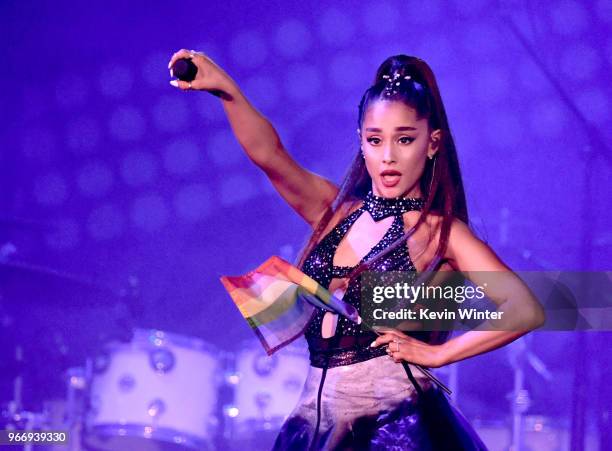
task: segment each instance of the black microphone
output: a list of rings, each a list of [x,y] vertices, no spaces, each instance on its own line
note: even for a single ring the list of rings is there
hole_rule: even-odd
[[[172,66],[172,74],[180,80],[190,82],[194,80],[197,73],[197,67],[190,58],[179,58]]]

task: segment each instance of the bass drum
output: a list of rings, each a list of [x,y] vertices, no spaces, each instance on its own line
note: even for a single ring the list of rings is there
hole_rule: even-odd
[[[232,449],[270,449],[281,425],[297,404],[305,382],[310,363],[305,342],[299,341],[286,346],[271,356],[267,355],[258,341],[250,340],[242,343],[241,349],[236,356],[236,378],[232,430]]]
[[[216,357],[219,353],[213,346],[201,340],[157,330],[139,330],[135,331],[133,339],[130,343],[110,343],[95,360],[83,438],[85,448],[91,450],[119,451],[134,450],[143,451],[161,450],[212,449],[219,420],[215,416],[217,406],[220,366]]]

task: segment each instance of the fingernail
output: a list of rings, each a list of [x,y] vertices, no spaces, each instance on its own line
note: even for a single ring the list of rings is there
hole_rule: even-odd
[[[169,82],[172,86],[177,87],[178,87],[178,81],[176,80],[172,80]]]
[[[375,347],[376,345],[376,340],[374,341],[370,344],[370,347]]]

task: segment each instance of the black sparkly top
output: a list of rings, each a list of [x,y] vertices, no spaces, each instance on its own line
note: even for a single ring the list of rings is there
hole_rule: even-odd
[[[390,216],[394,217],[393,223],[382,238],[359,263],[364,262],[387,247],[404,233],[403,212],[423,209],[424,200],[416,198],[386,198],[375,196],[370,191],[364,200],[363,205],[339,222],[316,246],[305,260],[302,271],[314,279],[325,288],[329,288],[332,278],[345,278],[357,266],[333,266],[333,258],[339,244],[349,229],[366,210],[376,222]],[[322,338],[321,333],[322,320],[325,313],[324,309],[317,309],[314,314],[305,332],[310,354],[311,365],[318,367],[326,366],[331,367],[351,364],[387,354],[384,347],[369,348],[369,344],[377,337],[375,333],[362,331],[360,326],[339,315],[334,337]],[[374,272],[397,271],[417,271],[411,260],[406,246],[401,246],[374,263],[369,270]],[[347,287],[343,300],[360,310],[360,300],[361,286],[358,276]]]

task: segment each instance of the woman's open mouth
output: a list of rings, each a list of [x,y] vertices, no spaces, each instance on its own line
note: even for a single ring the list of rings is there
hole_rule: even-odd
[[[392,187],[398,184],[401,178],[401,173],[398,171],[390,170],[386,170],[381,173],[381,178],[382,182],[385,187]]]

